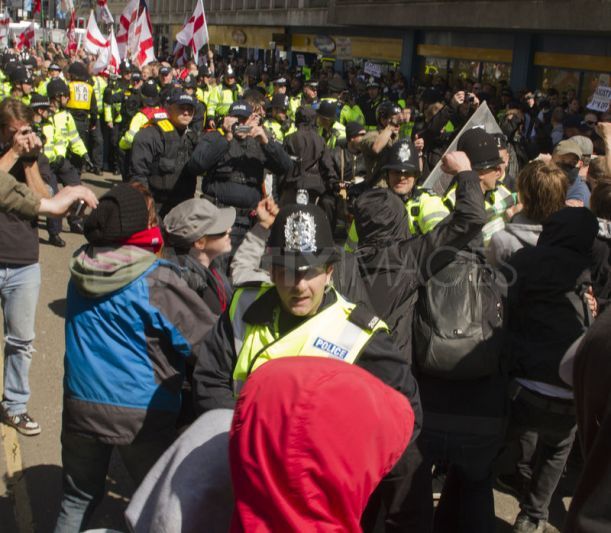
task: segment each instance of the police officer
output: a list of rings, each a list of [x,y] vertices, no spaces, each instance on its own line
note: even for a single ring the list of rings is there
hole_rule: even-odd
[[[345,127],[337,121],[337,102],[333,101],[323,100],[318,107],[317,114],[318,132],[323,138],[328,148],[333,149],[339,144],[345,144],[346,140],[346,134]]]
[[[360,366],[409,398],[416,420],[413,441],[418,436],[422,420],[418,388],[407,359],[394,344],[387,325],[365,306],[349,302],[334,289],[331,280],[338,256],[329,224],[322,210],[317,205],[285,205],[276,218],[271,229],[268,257],[271,264],[271,284],[250,285],[235,292],[228,310],[221,317],[196,357],[193,380],[196,409],[200,413],[216,408],[233,409],[242,386],[252,372],[272,359],[295,356],[330,357]]]
[[[457,143],[458,150],[464,151],[470,159],[472,168],[480,175],[480,180],[484,193],[487,221],[482,230],[483,245],[488,245],[493,234],[505,228],[504,215],[505,211],[517,203],[517,194],[512,192],[499,181],[503,175],[503,160],[500,155],[497,142],[493,135],[489,134],[481,128],[474,128],[463,133]],[[450,211],[454,209],[456,194],[456,184],[452,184],[443,199],[445,205]]]
[[[194,152],[186,170],[188,175],[194,179],[199,175],[203,175],[202,188],[205,197],[219,207],[230,206],[236,208],[237,216],[232,232],[232,246],[236,249],[252,224],[251,214],[263,196],[264,176],[266,169],[277,175],[285,175],[292,169],[292,162],[280,144],[269,137],[265,130],[260,124],[260,118],[246,102],[239,101],[231,105],[228,116],[223,120],[222,132],[212,131],[204,135]]]
[[[32,96],[30,106],[34,112],[33,117],[32,128],[41,140],[44,147],[46,144],[46,137],[43,128],[48,122],[50,107],[50,102],[48,97],[33,92]],[[38,164],[41,176],[51,191],[53,195],[57,194],[59,190],[57,178],[50,166],[49,160],[43,151],[38,157]],[[60,236],[62,228],[62,219],[54,217],[47,217],[48,243],[53,246],[60,247],[65,247],[66,243]]]
[[[72,116],[65,108],[70,96],[70,92],[66,83],[60,77],[50,81],[47,86],[47,91],[50,104],[50,113],[48,121],[42,124],[42,131],[44,135],[44,153],[49,161],[52,170],[60,182],[67,186],[77,185],[81,184],[79,172],[75,166],[71,163],[70,158],[84,160],[87,164],[91,164],[86,148],[78,133],[76,125]],[[83,225],[82,218],[71,215],[67,218],[72,232],[83,233]]]
[[[273,81],[273,90],[270,96],[269,94],[270,99],[279,94],[282,95],[286,95],[287,93],[288,81],[284,76],[280,76]]]
[[[355,90],[348,90],[342,92],[340,96],[340,102],[343,104],[341,108],[339,120],[340,123],[345,126],[350,122],[356,122],[364,126],[365,124],[365,117],[360,107],[357,103],[357,98]]]
[[[23,66],[12,68],[10,76],[11,86],[10,96],[22,101],[25,104],[29,106],[33,88],[33,81],[27,70]]]
[[[445,206],[442,198],[423,188],[415,186],[421,175],[418,152],[409,139],[403,139],[392,146],[388,159],[382,168],[388,188],[400,197],[404,204],[407,212],[407,220],[410,233],[414,236],[418,236],[428,233],[449,214],[449,209]],[[348,238],[344,246],[345,251],[353,252],[358,247],[358,236],[355,224],[353,222],[348,233]]]
[[[310,79],[305,81],[303,91],[303,96],[301,101],[301,105],[309,105],[315,109],[319,106],[318,91],[318,82],[314,80]]]
[[[240,98],[243,92],[241,86],[237,83],[235,71],[231,65],[228,65],[225,71],[222,84],[214,94],[211,94],[208,110],[209,116],[217,122],[228,114],[230,106]]]
[[[376,113],[377,107],[382,103],[382,97],[380,93],[380,84],[375,78],[371,77],[367,84],[367,95],[360,100],[359,105],[365,117],[365,126],[368,131],[376,131],[378,124]]]
[[[78,61],[71,64],[68,71],[69,81],[68,85],[70,96],[68,101],[66,107],[74,119],[79,135],[87,148],[90,152],[93,144],[92,133],[96,130],[97,118],[97,104],[93,86],[89,81],[89,73],[84,63]],[[89,170],[93,171],[96,175],[101,175],[101,162],[98,160],[96,165]]]
[[[197,83],[196,78],[191,75],[187,75],[182,82],[182,87],[185,93],[195,97],[195,108],[193,120],[191,124],[191,128],[198,133],[202,133],[205,127],[206,117],[206,106],[196,97]]]
[[[296,131],[294,124],[288,116],[289,102],[289,97],[285,94],[277,94],[272,97],[271,104],[271,117],[264,122],[264,127],[273,135],[274,139],[281,143],[283,142],[286,136]]]
[[[124,98],[129,97],[131,84],[132,66],[128,61],[124,60],[119,66],[119,78],[112,74],[109,76],[109,83],[104,92],[104,120],[109,149],[109,162],[115,175],[120,174],[120,169],[122,161],[122,154],[118,145],[121,137],[122,121],[121,110]]]
[[[180,90],[174,90],[166,102],[167,118],[153,118],[150,124],[140,130],[135,136],[132,149],[129,176],[134,180],[146,185],[152,193],[158,213],[162,217],[176,205],[194,196],[196,184],[196,175],[187,175],[183,169],[189,160],[197,143],[197,133],[190,129],[195,107],[195,98],[186,94]]]
[[[201,412],[220,407],[233,408],[237,394],[250,373],[270,359],[302,355],[338,358],[348,363],[361,365],[410,398],[415,412],[420,412],[417,387],[406,360],[394,346],[387,326],[365,307],[347,302],[330,284],[334,266],[339,258],[328,221],[319,206],[291,204],[281,209],[272,226],[269,244],[272,283],[237,289],[228,310],[223,315],[197,357],[193,379],[197,409]]]
[[[214,128],[216,125],[214,120],[214,116],[211,112],[211,101],[219,98],[215,96],[218,88],[213,82],[214,78],[208,66],[204,65],[198,70],[198,86],[196,92],[196,96],[199,102],[205,105],[206,109],[206,127]]]
[[[134,116],[129,125],[128,129],[120,139],[119,146],[125,155],[125,165],[122,170],[123,181],[129,181],[129,164],[131,156],[131,151],[136,134],[147,124],[155,119],[159,120],[168,118],[165,110],[160,104],[158,85],[154,79],[150,79],[144,82],[140,91],[142,107]]]

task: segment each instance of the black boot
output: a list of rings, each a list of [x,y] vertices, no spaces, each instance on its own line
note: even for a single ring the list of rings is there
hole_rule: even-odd
[[[50,245],[62,248],[66,246],[66,242],[58,235],[60,234],[54,234],[49,234],[48,242]]]

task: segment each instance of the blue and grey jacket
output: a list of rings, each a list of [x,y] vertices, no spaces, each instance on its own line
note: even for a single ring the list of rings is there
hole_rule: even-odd
[[[86,246],[76,253],[71,262],[71,279],[68,289],[65,332],[66,336],[63,430],[91,436],[108,444],[128,444],[139,438],[150,438],[173,429],[180,406],[180,393],[184,375],[185,360],[192,354],[215,321],[215,317],[180,277],[171,264],[158,260],[154,254],[134,246],[123,246],[112,249]]]

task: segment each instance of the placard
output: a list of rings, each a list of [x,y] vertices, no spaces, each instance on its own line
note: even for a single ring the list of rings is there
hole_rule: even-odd
[[[302,67],[306,66],[305,60],[305,56],[302,54],[297,54],[296,57],[298,67]]]
[[[352,59],[352,45],[350,37],[335,37],[336,49],[336,58],[340,60],[348,60]]]
[[[603,113],[608,111],[610,103],[611,97],[611,87],[603,86],[599,86],[596,90],[591,101],[587,105],[587,109],[594,111]]]
[[[364,63],[364,73],[371,76],[378,78],[382,77],[382,66],[379,64],[368,61]]]

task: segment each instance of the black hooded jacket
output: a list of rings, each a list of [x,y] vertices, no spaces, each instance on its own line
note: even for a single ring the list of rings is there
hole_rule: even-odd
[[[559,363],[566,351],[575,340],[583,334],[590,321],[588,308],[583,295],[591,283],[592,246],[598,231],[598,223],[593,214],[586,208],[564,208],[551,216],[543,225],[543,230],[535,247],[521,249],[512,256],[503,272],[508,284],[508,324],[509,332],[508,347],[512,361],[512,372],[515,376],[559,386],[565,386],[558,374]]]

